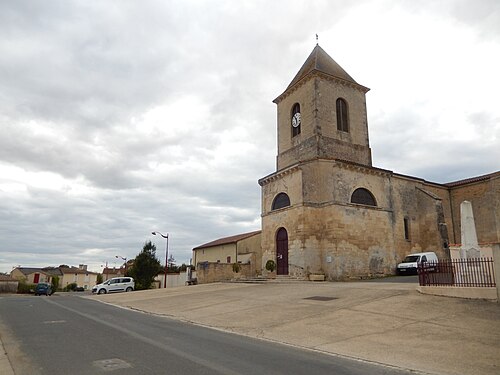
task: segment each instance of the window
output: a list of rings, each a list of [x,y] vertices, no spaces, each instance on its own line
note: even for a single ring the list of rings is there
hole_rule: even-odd
[[[279,193],[274,199],[272,205],[272,210],[274,210],[290,206],[290,200],[287,194],[285,193]]]
[[[301,133],[301,120],[300,105],[296,102],[292,108],[291,116],[292,136],[293,137],[294,137]]]
[[[362,188],[357,188],[353,193],[351,197],[351,203],[353,203],[371,206],[377,206],[375,199],[371,192],[366,189]]]
[[[345,100],[341,98],[338,98],[336,102],[337,124],[337,129],[341,131],[348,132],[349,132],[348,115],[348,111],[347,104]]]
[[[409,223],[409,219],[410,218],[406,217],[404,219],[404,232],[405,240],[409,240],[410,238]]]
[[[231,256],[227,256],[227,260],[226,258],[227,262],[227,263],[231,263]]]

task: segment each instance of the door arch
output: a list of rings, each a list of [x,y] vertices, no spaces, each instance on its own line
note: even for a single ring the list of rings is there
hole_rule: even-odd
[[[278,229],[276,236],[276,247],[277,269],[277,275],[288,275],[288,235],[286,229],[282,227],[282,228]]]

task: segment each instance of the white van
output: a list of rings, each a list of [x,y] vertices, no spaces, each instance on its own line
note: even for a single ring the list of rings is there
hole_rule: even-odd
[[[421,253],[416,253],[407,255],[403,261],[397,265],[397,274],[401,275],[408,274],[416,274],[417,270],[418,264],[423,263],[427,263],[429,262],[433,264],[437,264],[438,260],[437,255],[433,252],[423,252]]]

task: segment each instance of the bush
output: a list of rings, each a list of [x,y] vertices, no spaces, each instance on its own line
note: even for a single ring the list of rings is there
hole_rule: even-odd
[[[67,285],[64,289],[64,291],[76,291],[77,285],[77,283],[71,283]]]
[[[24,280],[20,281],[19,280],[17,292],[19,294],[26,294],[33,293],[36,286],[35,284],[26,283],[26,281],[22,281]]]
[[[238,273],[239,273],[240,269],[241,271],[241,266],[237,263],[233,263],[232,267],[233,271],[233,272]]]
[[[54,276],[51,281],[52,288],[53,292],[57,291],[59,286],[59,278],[58,276]]]
[[[273,272],[276,268],[276,265],[274,261],[272,260],[268,260],[266,263],[265,267],[269,272]]]

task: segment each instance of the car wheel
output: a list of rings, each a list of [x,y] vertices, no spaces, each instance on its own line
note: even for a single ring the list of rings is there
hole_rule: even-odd
[[[98,292],[98,294],[106,294],[106,290],[104,289],[100,289]]]
[[[133,289],[130,287],[129,286],[126,290],[126,292],[131,292]]]

